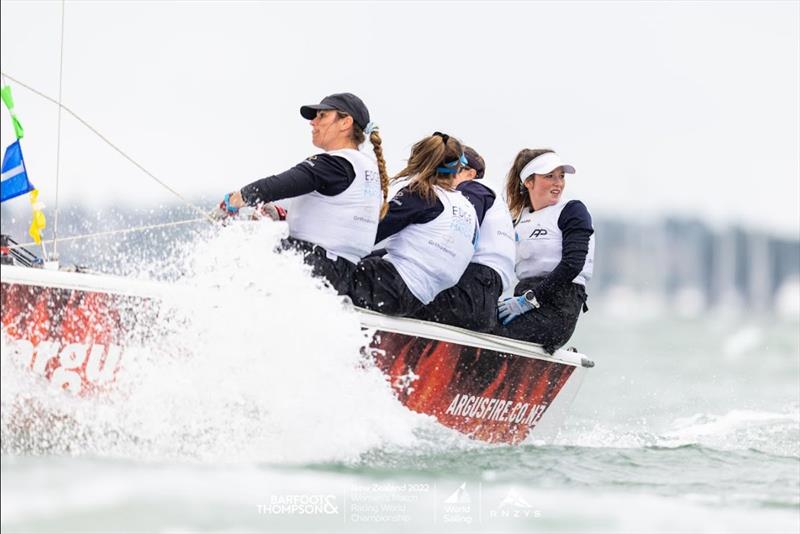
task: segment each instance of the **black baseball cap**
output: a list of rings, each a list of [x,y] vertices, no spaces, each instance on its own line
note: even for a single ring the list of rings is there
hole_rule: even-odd
[[[316,116],[317,110],[336,110],[346,113],[351,116],[356,124],[363,130],[365,129],[370,120],[369,111],[361,99],[352,93],[339,93],[327,96],[318,104],[314,105],[305,105],[300,108],[300,112],[303,117],[308,120],[313,120]]]
[[[475,179],[480,179],[484,177],[485,169],[485,163],[483,158],[472,148],[468,146],[464,146],[464,154],[467,160],[467,166],[472,169],[476,171]]]

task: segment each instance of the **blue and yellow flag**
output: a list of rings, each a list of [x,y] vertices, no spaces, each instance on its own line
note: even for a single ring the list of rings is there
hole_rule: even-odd
[[[19,140],[17,140],[7,148],[2,161],[2,174],[0,177],[0,203],[10,199],[29,192],[36,188],[29,182]]]
[[[38,201],[39,190],[33,189],[29,197],[33,212],[33,216],[29,230],[29,234],[37,244],[41,244],[41,233],[46,227],[46,219],[44,213],[41,211],[45,205]]]
[[[20,140],[24,135],[24,130],[14,110],[14,103],[10,87],[6,86],[0,89],[0,97],[10,113],[17,140],[7,148],[2,160],[2,173],[0,177],[0,203],[16,197],[28,193],[33,213],[32,221],[29,230],[29,234],[37,244],[41,244],[41,233],[46,227],[46,219],[42,210],[45,205],[38,201],[39,192],[28,179],[26,167],[24,161],[20,144]]]

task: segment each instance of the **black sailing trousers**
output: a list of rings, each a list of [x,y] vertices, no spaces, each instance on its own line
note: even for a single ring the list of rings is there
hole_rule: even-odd
[[[347,294],[356,265],[340,256],[334,260],[328,257],[327,251],[322,247],[306,241],[289,237],[282,240],[279,249],[286,250],[296,250],[302,254],[305,264],[312,266],[312,275],[326,279],[333,289],[341,295]]]
[[[574,283],[570,283],[557,291],[552,301],[542,302],[539,308],[534,309],[516,318],[506,326],[499,325],[493,333],[500,336],[536,343],[542,345],[545,351],[551,354],[564,345],[573,334],[580,312],[584,309],[587,296],[584,285]],[[515,296],[521,295],[526,291],[535,287],[543,279],[539,278],[528,278],[520,280],[514,291]]]
[[[358,263],[353,274],[351,286],[348,293],[354,305],[360,307],[389,315],[405,317],[413,316],[423,305],[412,293],[393,264],[387,260],[374,256],[368,256]]]
[[[377,256],[367,256],[356,265],[341,257],[332,260],[324,248],[309,242],[289,237],[282,240],[280,249],[298,251],[303,254],[303,261],[312,267],[312,274],[325,279],[338,294],[349,296],[355,306],[394,316],[411,316],[424,305],[410,291],[394,266],[389,262]]]
[[[474,331],[491,333],[498,326],[497,313],[497,303],[502,291],[502,281],[499,274],[491,267],[471,262],[456,285],[439,293],[432,302],[413,315],[416,318],[460,327]]]

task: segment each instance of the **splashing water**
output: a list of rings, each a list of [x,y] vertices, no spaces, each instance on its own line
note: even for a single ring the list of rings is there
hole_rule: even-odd
[[[427,418],[407,411],[395,398],[382,373],[360,355],[371,334],[361,329],[356,313],[319,279],[313,278],[297,253],[274,253],[274,249],[287,230],[285,224],[240,223],[213,232],[203,240],[186,245],[189,251],[165,262],[164,268],[185,273],[156,307],[157,325],[148,328],[143,346],[127,354],[113,393],[100,399],[73,399],[42,384],[23,370],[13,370],[3,356],[3,433],[6,438],[23,417],[27,422],[27,444],[36,448],[102,452],[141,458],[192,458],[215,461],[300,462],[354,459],[371,448],[390,445],[408,446],[416,442],[414,430],[429,423]],[[42,422],[41,414],[53,413]],[[62,426],[72,427],[71,435]]]
[[[243,224],[213,230],[157,264],[122,265],[118,272],[137,272],[138,279],[171,279],[170,291],[142,315],[159,317],[146,331],[134,331],[140,350],[126,356],[113,393],[89,400],[57,391],[19,365],[2,340],[2,430],[4,486],[0,519],[4,531],[69,530],[107,532],[115,529],[151,531],[222,530],[313,532],[316,518],[259,516],[256,507],[272,498],[312,492],[332,495],[342,514],[318,518],[325,532],[417,531],[472,532],[484,529],[497,532],[566,531],[796,532],[800,523],[800,413],[796,383],[800,374],[800,342],[796,323],[774,324],[756,318],[748,323],[686,320],[660,316],[626,324],[596,311],[582,318],[573,343],[599,362],[586,379],[566,424],[553,444],[529,443],[514,447],[476,443],[400,406],[382,375],[359,354],[370,333],[362,331],[354,312],[310,273],[296,254],[271,252],[286,230],[283,224]],[[376,484],[429,488],[408,511],[411,522],[357,525],[344,517],[362,504],[352,499]],[[462,486],[471,493],[473,525],[445,525],[446,499]]]

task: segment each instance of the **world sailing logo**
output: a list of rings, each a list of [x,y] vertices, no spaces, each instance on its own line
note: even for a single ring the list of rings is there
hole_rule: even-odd
[[[447,504],[469,504],[471,501],[470,495],[466,490],[466,483],[462,483],[444,502]]]
[[[471,524],[474,520],[472,506],[472,500],[464,482],[444,500],[442,519],[443,523],[450,523]]]

